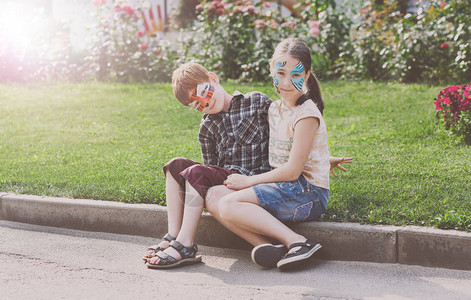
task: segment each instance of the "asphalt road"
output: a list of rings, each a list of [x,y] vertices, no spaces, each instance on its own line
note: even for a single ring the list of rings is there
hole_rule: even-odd
[[[146,268],[141,259],[146,247],[155,241],[151,238],[79,231],[0,221],[0,299],[219,299],[413,299],[471,299],[471,271],[465,271],[392,264],[311,260],[297,270],[282,272],[276,269],[264,270],[253,264],[247,251],[200,246],[200,253],[203,257],[203,263],[174,270],[151,270]]]

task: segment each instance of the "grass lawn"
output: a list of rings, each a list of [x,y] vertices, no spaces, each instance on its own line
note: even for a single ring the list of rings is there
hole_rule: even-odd
[[[184,107],[174,99],[170,84],[120,84],[85,83],[79,84],[23,85],[0,85],[0,131],[2,140],[0,144],[0,191],[29,194],[135,202],[165,203],[165,181],[161,168],[171,157],[180,156],[201,161],[197,137],[201,115],[197,111]],[[333,81],[322,83],[331,154],[335,156],[353,156],[354,163],[346,166],[349,172],[338,172],[339,178],[331,178],[331,193],[328,212],[323,216],[322,220],[403,225],[408,224],[452,228],[471,231],[471,147],[452,140],[435,117],[433,99],[442,87],[362,82]],[[224,87],[230,92],[237,88],[242,92],[260,90],[276,100],[276,95],[271,84],[244,84],[224,83]]]

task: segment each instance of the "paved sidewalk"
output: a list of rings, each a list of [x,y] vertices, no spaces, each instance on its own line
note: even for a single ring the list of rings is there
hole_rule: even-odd
[[[101,300],[140,299],[216,299],[252,299],[256,300],[277,299],[289,300],[293,299],[328,300],[365,299],[402,300],[406,299],[441,300],[454,300],[471,299],[471,271],[394,264],[344,261],[328,261],[313,258],[292,270],[281,271],[277,268],[263,269],[253,263],[248,250],[226,249],[199,245],[199,253],[202,257],[202,263],[169,270],[148,269],[143,263],[142,256],[148,245],[154,242],[153,238],[120,234],[84,231],[27,224],[0,220],[0,299],[28,300],[47,299],[97,299]]]
[[[401,227],[397,226],[365,225],[354,223],[308,222],[291,225],[294,230],[308,237],[316,238],[323,246],[317,257],[325,260],[356,261],[409,264],[467,270],[471,270],[471,233],[452,230],[444,230],[411,226]],[[82,230],[154,237],[162,237],[167,230],[167,219],[165,207],[151,204],[131,204],[107,201],[34,196],[0,193],[0,219],[5,220],[40,225]],[[215,247],[242,249],[249,249],[250,245],[220,225],[210,214],[204,213],[201,219],[196,240],[198,244]]]

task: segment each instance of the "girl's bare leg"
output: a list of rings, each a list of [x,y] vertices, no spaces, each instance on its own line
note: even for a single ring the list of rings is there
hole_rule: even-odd
[[[270,241],[264,236],[260,234],[251,231],[239,226],[237,223],[227,219],[222,218],[220,214],[220,203],[223,197],[230,194],[234,193],[236,191],[229,189],[223,185],[215,186],[209,189],[205,200],[206,208],[216,220],[220,222],[224,226],[228,229],[242,238],[254,246],[270,243]]]
[[[296,242],[305,242],[306,238],[303,236],[296,233],[261,207],[255,192],[251,187],[243,190],[228,194],[219,201],[219,214],[221,218],[232,224],[236,224],[241,228],[259,235],[261,235],[273,238],[281,242],[287,247]]]

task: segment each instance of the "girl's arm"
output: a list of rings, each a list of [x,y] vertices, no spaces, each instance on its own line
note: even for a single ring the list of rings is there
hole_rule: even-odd
[[[309,117],[299,120],[296,124],[294,130],[294,135],[292,147],[290,151],[288,161],[281,166],[268,172],[252,176],[248,176],[235,174],[229,176],[224,183],[230,189],[238,190],[262,183],[288,181],[292,181],[297,179],[301,175],[304,165],[307,160],[311,150],[314,138],[314,132],[319,128],[319,119],[314,117]]]

